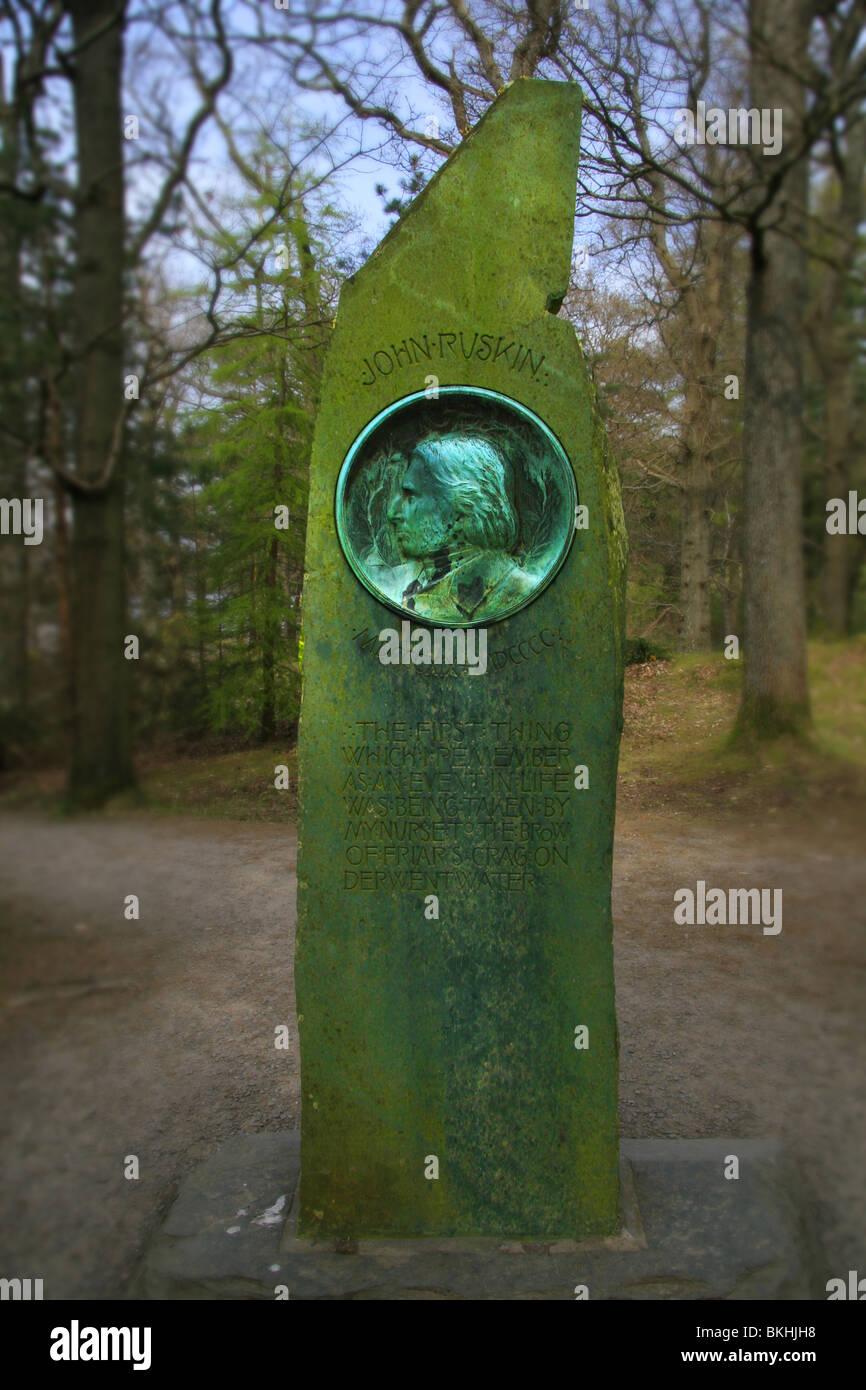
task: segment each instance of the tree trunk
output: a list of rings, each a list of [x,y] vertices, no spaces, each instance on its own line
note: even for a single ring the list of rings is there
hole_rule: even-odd
[[[740,614],[741,602],[741,566],[739,558],[738,532],[726,501],[725,505],[726,519],[724,550],[721,567],[723,589],[722,594],[722,609],[723,635],[738,634],[741,630]]]
[[[715,347],[708,340],[704,324],[694,323],[685,340],[691,349],[690,360],[685,369],[687,376],[682,442],[683,446],[680,601],[682,616],[680,643],[683,650],[690,652],[707,651],[711,645],[710,582],[711,575],[712,535],[711,527],[712,475],[710,458],[711,440],[710,420],[713,414],[712,381]],[[692,318],[703,297],[699,290],[689,294]]]
[[[77,258],[75,275],[76,475],[94,491],[72,490],[74,512],[71,550],[73,663],[75,694],[69,797],[71,805],[99,805],[116,792],[134,786],[129,705],[129,663],[124,659],[125,613],[123,438],[123,314],[124,224],[121,105],[123,7],[114,0],[66,0],[73,22],[76,65],[74,87],[78,172],[76,219]]]
[[[682,428],[682,506],[680,604],[682,615],[679,644],[686,651],[708,651],[712,642],[711,605],[713,453],[721,433],[715,372],[720,334],[726,314],[732,240],[731,231],[720,224],[707,224],[701,228],[698,242],[700,274],[684,289],[679,316],[681,326],[674,352],[686,386]]]
[[[74,674],[72,659],[69,545],[65,491],[56,479],[54,492],[56,513],[55,554],[57,585],[57,606],[60,654],[62,665],[61,689],[62,695],[61,717],[64,739],[68,743],[70,732],[69,724],[71,713],[75,706]]]
[[[804,731],[810,722],[807,671],[805,589],[802,538],[802,365],[806,288],[805,215],[808,164],[802,158],[791,166],[753,227],[748,298],[744,422],[743,634],[744,676],[737,730],[743,739],[766,738]],[[804,102],[803,76],[808,26],[802,0],[752,0],[750,8],[751,103],[757,109],[783,110],[783,149],[778,158],[785,158],[800,139]]]
[[[842,497],[847,508],[849,480],[849,447],[854,411],[851,362],[840,361],[838,375],[826,382],[826,425],[824,479],[827,500]],[[841,637],[847,632],[849,601],[847,535],[828,533],[825,527],[824,542],[823,600],[824,617],[828,634]]]
[[[205,584],[202,561],[202,545],[199,534],[195,482],[191,489],[194,554],[195,617],[198,663],[199,695],[202,700],[206,697],[208,687],[205,642],[205,628],[207,609]]]
[[[683,614],[679,645],[688,652],[708,651],[711,645],[710,601],[711,517],[708,490],[693,476],[685,486],[682,506],[681,578],[681,606]]]
[[[816,358],[824,386],[826,434],[824,460],[825,499],[840,498],[847,500],[856,410],[855,378],[858,366],[858,329],[846,301],[858,245],[858,231],[863,215],[864,198],[863,183],[866,160],[866,117],[857,111],[846,132],[846,140],[837,139],[837,151],[842,161],[840,199],[832,214],[835,242],[831,247],[834,261],[824,268],[824,293],[818,297],[818,319],[815,325]],[[826,628],[831,635],[842,636],[847,632],[849,603],[848,542],[846,534],[836,535],[824,532],[823,606]]]
[[[267,565],[264,582],[264,618],[262,626],[262,694],[260,728],[260,738],[262,742],[272,742],[276,735],[276,695],[275,664],[276,646],[279,630],[279,622],[275,609],[276,587],[278,556],[278,541],[275,533],[269,544]],[[275,487],[279,486],[277,479],[280,472],[278,465],[275,469]]]
[[[26,448],[23,438],[28,423],[20,356],[22,323],[20,269],[22,234],[22,208],[11,195],[0,196],[0,498],[22,501],[26,494]],[[9,762],[9,746],[23,738],[28,690],[27,641],[27,604],[28,552],[23,535],[0,535],[0,770]],[[15,183],[19,160],[18,117],[13,93],[5,91],[5,75],[0,61],[0,177],[7,183]]]
[[[28,681],[27,641],[28,625],[28,552],[23,535],[8,534],[0,537],[0,771],[12,762],[12,746],[24,741],[29,732],[27,721]],[[23,499],[26,494],[26,474],[23,448],[6,438],[0,449],[0,495],[5,499]]]

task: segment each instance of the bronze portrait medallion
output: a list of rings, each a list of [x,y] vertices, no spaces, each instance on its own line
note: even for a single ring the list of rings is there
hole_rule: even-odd
[[[577,495],[573,471],[564,450],[548,427],[528,408],[497,392],[475,387],[445,386],[433,400],[421,391],[399,400],[377,415],[353,442],[339,474],[336,497],[336,529],[347,560],[361,583],[379,600],[409,618],[434,626],[461,627],[488,624],[509,616],[528,604],[549,584],[564,561],[573,537]]]

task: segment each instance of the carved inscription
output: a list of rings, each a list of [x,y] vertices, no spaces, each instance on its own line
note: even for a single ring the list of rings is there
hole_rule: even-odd
[[[389,377],[396,369],[433,363],[471,361],[504,365],[517,374],[525,373],[528,377],[546,384],[547,372],[539,375],[546,356],[511,336],[470,330],[418,334],[383,345],[362,360],[361,385],[370,386],[380,377]]]
[[[466,891],[481,887],[520,892],[540,887],[546,874],[569,862],[573,757],[570,722],[492,720],[455,722],[386,720],[358,722],[344,732],[342,797],[345,811],[343,881],[344,889],[420,892]]]
[[[504,648],[491,651],[487,676],[492,672],[497,672],[509,665],[521,664],[546,655],[560,645],[573,646],[573,636],[567,632],[546,627]],[[467,667],[454,665],[436,666],[432,665],[412,667],[417,676],[441,679],[459,679],[469,673]],[[377,660],[380,647],[380,634],[363,626],[351,639],[362,649],[373,654]]]

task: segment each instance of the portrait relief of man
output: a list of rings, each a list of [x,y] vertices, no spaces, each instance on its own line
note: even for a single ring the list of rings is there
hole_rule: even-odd
[[[424,438],[413,447],[387,510],[387,523],[392,527],[402,564],[394,569],[387,582],[390,598],[420,618],[442,623],[479,623],[520,605],[536,585],[515,559],[513,553],[518,540],[518,519],[507,492],[506,464],[495,444],[479,435],[456,432]]]
[[[573,466],[549,426],[520,403],[484,388],[443,385],[434,401],[420,391],[396,401],[368,422],[348,450],[338,475],[335,497],[335,521],[340,546],[356,577],[379,601],[424,624],[444,627],[486,625],[511,616],[533,600],[552,580],[564,562],[574,537],[577,495]]]

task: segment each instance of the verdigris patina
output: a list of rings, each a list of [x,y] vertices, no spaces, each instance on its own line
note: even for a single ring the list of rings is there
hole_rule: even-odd
[[[580,133],[580,92],[574,85],[521,80],[505,90],[342,293],[323,383],[313,451],[304,604],[304,682],[300,735],[299,920],[296,974],[302,1081],[300,1237],[505,1236],[530,1240],[604,1235],[616,1227],[618,1203],[617,1051],[610,900],[616,769],[621,722],[625,551],[618,483],[574,329],[556,314],[569,280]]]
[[[495,621],[516,612],[542,590],[562,564],[573,537],[577,502],[573,471],[561,446],[541,420],[519,403],[489,390],[436,386],[433,401],[425,391],[396,402],[368,425],[350,451],[337,484],[337,528],[353,571],[375,596],[406,614],[431,623],[456,626]]]

